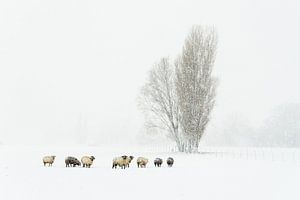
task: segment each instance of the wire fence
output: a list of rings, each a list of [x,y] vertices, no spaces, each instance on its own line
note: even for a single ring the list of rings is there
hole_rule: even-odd
[[[282,148],[260,147],[216,147],[204,146],[199,148],[197,153],[210,157],[214,157],[218,159],[234,159],[255,160],[271,161],[288,162],[300,162],[300,148]],[[162,152],[169,153],[180,153],[176,146],[170,145],[161,146],[151,146],[143,147],[139,149],[141,152],[162,153]]]

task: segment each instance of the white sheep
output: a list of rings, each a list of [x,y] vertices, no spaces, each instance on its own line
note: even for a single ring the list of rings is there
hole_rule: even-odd
[[[141,167],[141,168],[145,168],[148,162],[148,159],[143,157],[138,157],[137,160],[137,164],[138,168]]]
[[[127,166],[128,168],[130,163],[134,157],[132,156],[128,156],[124,155],[124,156],[114,158],[113,161],[112,169],[113,168],[117,168],[117,166],[122,167],[120,168],[125,169]]]
[[[43,158],[43,162],[45,167],[46,165],[47,164],[49,165],[47,166],[52,166],[52,165],[54,161],[56,156],[46,156],[44,157]]]
[[[113,159],[113,163],[112,168],[117,168],[117,166],[118,166],[125,169],[126,165],[126,162],[127,156],[120,156],[122,157],[117,157]]]
[[[81,159],[81,161],[83,165],[83,167],[85,167],[90,168],[93,163],[93,162],[95,159],[95,157],[93,156],[83,156]]]

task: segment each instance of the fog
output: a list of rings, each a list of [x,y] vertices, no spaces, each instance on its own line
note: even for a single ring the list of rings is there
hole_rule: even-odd
[[[180,53],[185,37],[193,25],[198,24],[215,26],[219,36],[218,52],[214,72],[219,81],[216,104],[211,121],[205,135],[204,142],[209,145],[268,145],[268,139],[253,140],[253,135],[265,139],[276,130],[275,140],[282,137],[277,127],[271,124],[272,119],[282,119],[275,123],[280,125],[282,131],[289,128],[290,119],[296,119],[300,109],[290,109],[290,105],[299,108],[300,96],[298,89],[299,83],[299,56],[300,36],[298,2],[273,0],[265,1],[194,1],[190,0],[180,1],[80,1],[74,0],[32,1],[0,1],[0,142],[4,144],[108,144],[124,142],[141,142],[149,137],[144,134],[142,113],[137,109],[137,97],[151,67],[161,56],[169,56],[172,60]],[[294,122],[290,132],[298,132],[300,120]],[[277,112],[282,118],[272,115],[279,107],[288,112]]]

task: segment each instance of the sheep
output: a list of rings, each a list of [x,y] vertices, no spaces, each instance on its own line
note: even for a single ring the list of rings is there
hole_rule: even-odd
[[[143,157],[138,157],[137,160],[137,164],[138,168],[141,167],[141,168],[145,168],[148,162],[148,159]]]
[[[156,158],[154,161],[155,168],[156,167],[161,167],[161,166],[163,162],[164,161],[160,158]]]
[[[174,163],[174,159],[170,157],[167,159],[167,163],[168,167],[172,167],[172,166]]]
[[[127,163],[126,163],[128,168],[129,168],[129,164],[130,164],[134,157],[133,156],[129,156],[128,159]]]
[[[113,161],[112,169],[113,168],[117,168],[117,166],[121,167],[122,169],[124,168],[125,170],[126,164],[125,165],[127,158],[128,157],[124,155],[124,156],[114,158]]]
[[[81,159],[81,161],[83,165],[83,167],[85,167],[90,168],[93,163],[93,162],[95,159],[95,157],[93,156],[83,156]]]
[[[117,166],[122,167],[120,168],[125,169],[127,166],[128,168],[130,163],[134,157],[133,156],[129,156],[123,155],[124,156],[114,158],[113,161],[112,169],[113,168],[117,168]]]
[[[67,157],[66,156],[65,161],[66,167],[75,167],[76,165],[81,166],[81,164],[80,162],[77,158],[73,157],[69,157],[71,156]]]
[[[54,161],[56,156],[44,156],[43,159],[43,163],[45,167],[48,162],[48,166],[52,166],[52,165]]]

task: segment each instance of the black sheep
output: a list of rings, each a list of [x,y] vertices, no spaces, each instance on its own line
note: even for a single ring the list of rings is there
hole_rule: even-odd
[[[172,166],[174,163],[174,159],[170,157],[167,159],[167,163],[168,167],[172,167]]]
[[[160,158],[156,158],[154,161],[155,168],[156,167],[161,167],[161,166],[163,162],[164,161]]]
[[[74,167],[78,165],[78,166],[82,166],[81,165],[80,161],[76,158],[74,157],[69,157],[71,156],[67,157],[66,156],[65,161],[66,167]]]

